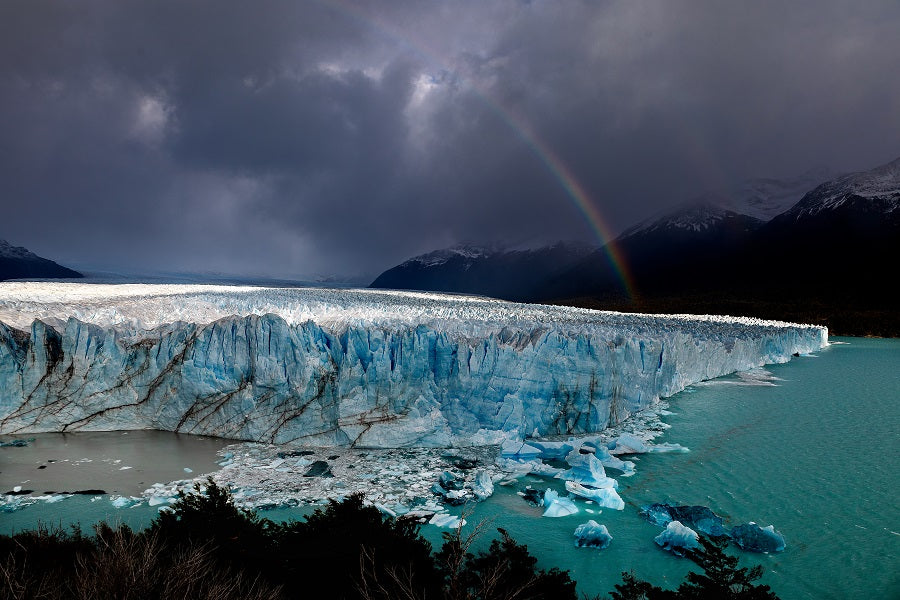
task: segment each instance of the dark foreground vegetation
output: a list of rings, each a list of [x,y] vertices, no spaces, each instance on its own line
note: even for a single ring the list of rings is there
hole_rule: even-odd
[[[333,501],[301,522],[275,523],[236,507],[229,493],[210,481],[205,489],[181,496],[170,512],[162,513],[145,532],[99,524],[91,537],[75,527],[71,532],[44,527],[10,536],[0,536],[0,599],[61,599],[132,600],[145,599],[254,600],[285,598],[495,600],[576,600],[575,583],[566,571],[539,569],[525,546],[516,543],[501,529],[487,551],[471,552],[473,542],[484,526],[476,527],[473,535],[463,536],[460,531],[445,533],[442,548],[435,553],[412,521],[384,517],[375,507],[364,507],[362,495],[354,495],[341,502]],[[775,599],[768,587],[753,584],[762,573],[761,567],[737,569],[737,559],[723,554],[723,541],[704,540],[701,548],[691,556],[704,573],[691,573],[677,591],[666,591],[626,573],[612,594],[614,600],[649,600],[678,598],[717,599]]]

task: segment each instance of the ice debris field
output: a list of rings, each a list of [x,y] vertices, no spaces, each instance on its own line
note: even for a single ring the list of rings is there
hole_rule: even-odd
[[[665,398],[698,382],[741,371],[748,384],[772,384],[771,375],[758,367],[819,349],[828,343],[825,327],[716,316],[624,314],[554,306],[527,305],[482,298],[410,292],[178,285],[103,285],[48,283],[0,283],[0,434],[7,436],[33,432],[156,429],[242,440],[223,451],[220,467],[211,477],[232,489],[239,504],[259,509],[314,503],[359,492],[386,514],[451,528],[462,523],[448,508],[491,497],[496,486],[517,486],[526,474],[563,482],[565,492],[519,487],[519,495],[541,507],[546,518],[624,509],[616,478],[634,474],[633,453],[687,451],[678,445],[651,442],[664,428]],[[722,522],[690,507],[651,506],[645,516],[664,529],[656,542],[679,554],[695,546],[697,531]],[[181,491],[206,478],[202,476],[151,486],[142,496],[109,498],[119,509],[144,503],[166,509]],[[750,551],[779,551],[785,547],[779,533],[751,522],[732,531],[736,543]],[[576,530],[575,544],[603,549],[612,539],[605,527],[590,519]],[[0,510],[14,510],[40,500],[59,501],[15,492],[0,499]]]

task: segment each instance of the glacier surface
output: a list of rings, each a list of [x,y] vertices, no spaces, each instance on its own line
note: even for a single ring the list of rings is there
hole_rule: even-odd
[[[827,344],[826,328],[744,318],[710,316],[625,314],[555,306],[527,305],[484,298],[381,290],[342,290],[185,285],[110,285],[44,282],[0,283],[0,433],[94,430],[158,429],[260,442],[382,448],[420,446],[485,445],[517,438],[597,432],[699,381],[790,359],[792,354],[812,352]]]

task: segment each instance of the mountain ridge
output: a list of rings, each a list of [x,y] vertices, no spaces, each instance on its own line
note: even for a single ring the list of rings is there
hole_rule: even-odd
[[[0,280],[30,278],[79,278],[84,277],[81,273],[60,265],[55,262],[37,255],[23,247],[10,245],[6,240],[0,238]]]
[[[393,281],[378,278],[371,286],[484,294],[509,300],[573,305],[629,311],[692,312],[739,309],[739,314],[781,319],[784,310],[816,323],[842,322],[842,332],[861,334],[900,334],[900,319],[893,317],[893,298],[890,268],[900,257],[900,158],[868,170],[842,175],[818,184],[798,196],[794,204],[766,221],[701,196],[662,215],[628,229],[612,243],[621,264],[613,263],[609,246],[572,256],[568,262],[516,269],[496,263],[492,272],[490,259],[470,255],[466,269],[470,281],[461,288],[454,277],[452,260],[435,269],[421,268],[418,280],[405,280],[397,270]],[[626,288],[619,270],[624,265],[634,289]],[[768,188],[798,191],[770,183]],[[861,315],[857,322],[847,315]],[[476,280],[481,276],[490,286]]]

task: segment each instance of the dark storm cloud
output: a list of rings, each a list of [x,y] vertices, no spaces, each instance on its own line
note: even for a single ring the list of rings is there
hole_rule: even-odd
[[[67,263],[118,269],[219,271],[300,277],[320,273],[373,273],[413,254],[460,241],[533,243],[561,238],[591,238],[591,228],[547,163],[551,156],[565,163],[615,230],[692,194],[750,176],[791,175],[824,163],[838,169],[866,168],[900,155],[899,5],[895,2],[467,2],[155,2],[101,1],[74,3],[27,1],[0,4],[0,236]]]

